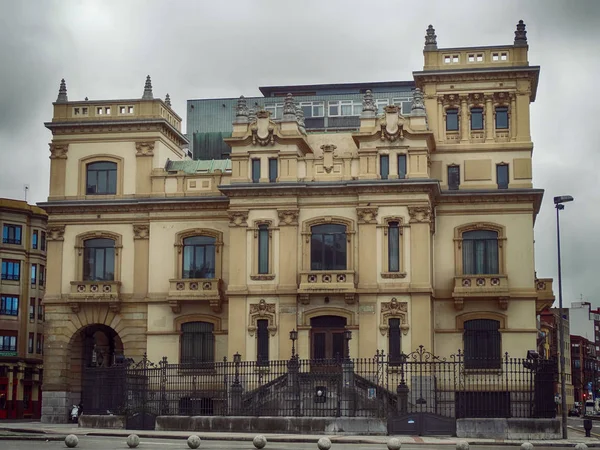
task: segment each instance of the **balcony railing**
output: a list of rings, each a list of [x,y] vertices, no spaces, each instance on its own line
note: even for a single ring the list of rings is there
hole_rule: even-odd
[[[455,308],[460,310],[463,306],[464,299],[498,298],[500,309],[506,309],[508,305],[508,299],[510,295],[507,275],[493,274],[479,274],[475,275],[466,275],[456,276],[452,295],[455,300]]]
[[[81,304],[92,304],[103,303],[108,304],[111,310],[116,311],[120,310],[120,295],[121,281],[95,281],[71,281],[71,291],[69,295],[69,302],[73,311],[78,311]]]
[[[213,311],[217,312],[221,311],[224,294],[223,283],[222,279],[212,278],[210,279],[169,279],[170,284],[168,296],[168,301],[171,306],[172,310],[176,313],[180,312],[182,302],[187,302],[208,301]]]
[[[300,272],[300,285],[298,291],[301,302],[307,304],[310,300],[310,294],[344,294],[347,303],[354,303],[356,291],[355,276],[355,272],[347,270],[326,270],[322,271],[308,271]]]

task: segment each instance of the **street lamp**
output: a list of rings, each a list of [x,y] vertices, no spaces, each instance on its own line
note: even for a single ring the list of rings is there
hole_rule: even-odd
[[[349,348],[349,342],[352,338],[352,331],[347,329],[344,332],[344,337],[346,345],[345,346],[346,355],[346,359],[350,359]]]
[[[556,211],[557,244],[558,260],[558,273],[559,295],[559,336],[560,358],[561,392],[562,433],[563,439],[567,439],[567,417],[566,394],[565,365],[564,333],[563,320],[564,320],[562,294],[561,261],[560,240],[559,212],[564,209],[564,203],[569,202],[574,200],[572,196],[556,196],[554,200]]]
[[[290,332],[290,339],[292,342],[292,358],[294,358],[296,357],[295,346],[295,342],[298,338],[298,333],[295,329],[291,331]]]

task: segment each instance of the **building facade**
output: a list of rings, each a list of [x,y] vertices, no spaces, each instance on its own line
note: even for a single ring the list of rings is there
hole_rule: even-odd
[[[576,402],[580,402],[584,405],[587,400],[593,400],[595,397],[594,393],[597,391],[598,364],[595,343],[581,336],[571,335],[571,367],[574,391],[574,397]]]
[[[284,97],[280,114],[264,109],[253,111],[245,98],[235,100],[227,160],[191,161],[183,149],[189,143],[169,102],[154,98],[149,77],[141,100],[69,101],[63,82],[48,127],[52,131],[50,196],[43,206],[48,212],[49,275],[45,301],[47,316],[43,421],[64,421],[67,406],[79,400],[87,366],[108,366],[125,358],[159,360],[165,356],[174,363],[210,363],[238,353],[244,361],[289,359],[293,348],[301,358],[372,357],[378,350],[395,357],[420,347],[446,358],[460,351],[470,368],[484,368],[479,361],[488,358],[498,366],[505,352],[520,358],[536,347],[536,313],[553,303],[552,279],[537,279],[534,271],[533,228],[544,191],[533,188],[529,107],[535,99],[539,67],[529,65],[525,28],[519,23],[513,45],[438,49],[434,29],[427,29],[423,70],[414,73],[410,108],[391,104],[379,111],[374,92],[364,91],[355,128],[334,133],[308,127],[301,103],[290,94]]]
[[[40,418],[41,406],[41,384],[43,377],[42,357],[44,342],[44,308],[42,301],[44,293],[46,276],[46,232],[47,216],[44,210],[20,200],[0,199],[0,226],[2,230],[2,239],[0,246],[1,275],[0,280],[0,419]]]

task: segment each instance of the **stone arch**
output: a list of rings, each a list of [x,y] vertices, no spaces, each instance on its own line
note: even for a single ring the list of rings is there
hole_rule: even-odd
[[[456,316],[456,329],[460,331],[464,331],[464,323],[471,320],[480,319],[486,319],[495,320],[499,322],[499,328],[501,332],[507,328],[507,316],[503,314],[494,312],[480,311],[482,312],[470,312],[461,314]]]
[[[356,315],[354,312],[344,308],[332,307],[325,307],[313,309],[302,314],[301,326],[310,328],[310,319],[320,316],[337,316],[341,317],[346,318],[347,322],[347,328],[359,326],[356,319]]]

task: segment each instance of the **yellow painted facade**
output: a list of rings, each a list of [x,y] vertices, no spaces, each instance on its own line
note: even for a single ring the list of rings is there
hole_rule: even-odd
[[[269,359],[288,359],[291,354],[290,330],[298,330],[297,350],[301,358],[312,358],[311,319],[322,316],[341,316],[353,334],[348,346],[351,357],[372,357],[378,349],[388,352],[388,318],[402,319],[401,351],[409,353],[420,345],[440,356],[448,356],[463,348],[464,321],[489,318],[500,323],[501,350],[519,358],[536,346],[536,311],[553,300],[551,280],[536,280],[532,232],[544,191],[533,188],[531,172],[532,143],[529,128],[529,105],[535,98],[539,68],[528,64],[527,47],[515,42],[514,46],[448,49],[426,44],[424,70],[413,73],[418,90],[411,115],[403,116],[395,106],[386,107],[383,114],[370,113],[367,93],[358,131],[337,133],[307,133],[290,109],[276,122],[263,110],[250,120],[240,107],[231,138],[231,171],[190,172],[165,169],[167,161],[187,160],[179,116],[163,100],[148,98],[140,100],[69,102],[65,93],[54,105],[53,120],[45,125],[52,131],[50,197],[44,205],[49,214],[49,281],[45,296],[46,314],[45,391],[66,404],[77,400],[81,387],[70,373],[81,363],[81,332],[95,325],[103,333],[116,333],[114,350],[137,360],[146,352],[150,360],[180,361],[182,325],[189,322],[211,323],[214,336],[214,361],[240,353],[245,360],[257,359],[256,319],[269,318]],[[498,273],[472,275],[463,273],[463,232],[490,229],[498,234]],[[317,270],[311,269],[312,226],[335,224],[345,227],[345,269]],[[215,273],[211,278],[188,279],[182,274],[183,240],[191,236],[210,236],[216,244]],[[114,240],[114,279],[110,281],[84,281],[84,241],[95,238]],[[116,193],[89,193],[86,172],[89,164],[100,160],[116,164]],[[389,226],[399,226],[399,268],[389,270]],[[268,237],[268,270],[259,270],[259,243],[264,228]],[[484,129],[470,130],[471,110],[482,107]],[[497,165],[509,165],[508,186],[501,188],[496,176]],[[495,127],[497,107],[508,108],[508,127]],[[459,166],[460,185],[450,186],[448,172],[451,166]],[[269,183],[269,159],[277,159],[277,180]],[[458,130],[448,129],[448,114],[458,110]],[[398,155],[406,156],[406,177],[398,176]],[[382,179],[381,156],[389,157],[389,177]],[[49,399],[43,412],[49,422],[56,413]],[[260,165],[260,179],[252,182],[253,163]],[[259,316],[260,305],[274,313]],[[285,106],[294,107],[294,99],[287,97]]]

